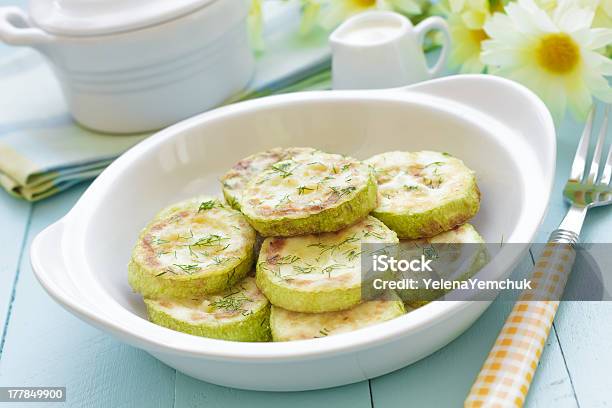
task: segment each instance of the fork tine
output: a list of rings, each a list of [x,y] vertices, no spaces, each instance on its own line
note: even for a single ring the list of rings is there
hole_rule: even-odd
[[[609,106],[606,106],[602,123],[597,140],[588,176],[586,182],[589,184],[593,184],[597,180],[599,172],[603,149],[607,132],[607,124],[608,120]]]
[[[570,172],[570,179],[580,182],[583,179],[590,140],[590,136],[592,129],[595,113],[595,107],[593,107],[588,116],[587,121],[583,130]]]
[[[612,145],[611,143],[608,153],[604,169],[602,173],[601,179],[599,181],[600,184],[609,185],[612,178]],[[608,123],[608,116],[610,109],[610,105],[607,105],[603,122],[601,127],[600,134],[604,135],[607,133]]]

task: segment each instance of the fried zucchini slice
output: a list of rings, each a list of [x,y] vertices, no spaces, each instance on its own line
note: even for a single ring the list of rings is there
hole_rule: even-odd
[[[404,302],[404,306],[406,309],[407,313],[413,310],[415,310],[428,304],[430,301],[421,300],[417,301],[409,301],[411,300]]]
[[[352,158],[313,150],[310,154],[301,154],[275,164],[255,176],[248,184],[243,192],[241,210],[255,229],[263,236],[287,236],[336,231],[348,226],[364,218],[376,205],[376,184],[373,173],[370,167]]]
[[[362,299],[361,286],[361,243],[386,243],[395,244],[399,242],[395,233],[375,218],[369,216],[363,220],[347,228],[336,232],[290,237],[266,238],[262,246],[256,269],[257,284],[272,304],[288,310],[309,313],[336,311],[350,308],[360,303]]]
[[[277,147],[251,155],[237,162],[221,179],[224,197],[229,204],[234,208],[239,210],[243,191],[250,180],[259,173],[278,162],[290,159],[295,156],[312,153],[315,150],[311,148],[295,147],[285,148]]]
[[[217,295],[206,295],[200,298],[179,300],[167,299],[144,299],[150,321],[161,326],[192,335],[233,341],[254,342],[264,342],[270,339],[269,317],[270,313],[270,304],[257,287],[254,278],[247,277],[234,286]]]
[[[410,152],[395,152],[381,153],[365,161],[374,168],[378,185],[378,206],[371,214],[383,221],[387,226],[395,231],[401,239],[414,239],[434,236],[466,222],[478,212],[480,204],[480,194],[473,171],[466,167],[462,161],[447,154],[432,151]]]
[[[161,211],[142,231],[135,246],[128,268],[128,280],[133,290],[149,298],[195,298],[203,295],[222,291],[239,281],[251,270],[254,259],[255,232],[241,213],[223,204],[217,199],[209,197],[199,197],[175,204]]]
[[[402,240],[400,246],[400,258],[407,259],[414,259],[422,254],[435,261],[436,266],[433,272],[406,272],[403,277],[408,277],[419,280],[431,278],[435,279],[456,280],[460,281],[469,279],[485,266],[489,259],[489,254],[483,239],[472,225],[466,223],[451,230],[426,239],[412,240]],[[417,289],[396,290],[398,294],[406,304],[414,308],[420,307],[444,295],[446,291],[430,289],[421,286]]]
[[[273,342],[319,338],[352,331],[396,318],[404,314],[405,310],[403,303],[395,294],[391,300],[375,300],[364,302],[348,310],[320,313],[302,313],[287,310],[276,306],[272,306],[270,321]]]

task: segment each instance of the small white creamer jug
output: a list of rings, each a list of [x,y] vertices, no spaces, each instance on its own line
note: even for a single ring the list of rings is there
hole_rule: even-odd
[[[333,89],[377,89],[403,86],[430,79],[439,74],[444,67],[450,43],[450,37],[447,23],[441,17],[429,17],[415,26],[403,15],[387,11],[369,11],[351,17],[337,28],[329,37],[333,55],[332,66]],[[432,68],[428,67],[422,47],[424,37],[429,30],[441,30],[444,40],[438,61]]]

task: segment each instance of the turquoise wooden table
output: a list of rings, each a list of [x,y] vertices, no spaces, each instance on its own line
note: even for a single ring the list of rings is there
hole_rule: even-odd
[[[35,280],[29,262],[29,246],[35,235],[67,212],[88,186],[84,184],[67,192],[35,204],[17,200],[0,191],[0,386],[67,386],[67,406],[82,407],[267,407],[377,407],[455,407],[460,406],[512,306],[509,302],[496,301],[470,329],[442,350],[406,368],[372,380],[333,389],[295,393],[275,393],[243,391],[216,386],[190,378],[159,362],[144,352],[126,345],[80,321],[52,301]],[[612,404],[612,302],[566,302],[561,305],[527,401],[527,407],[604,407]],[[561,199],[561,192],[582,126],[568,119],[559,127],[557,177],[550,210],[538,236],[543,242],[564,215],[565,205]],[[592,242],[612,242],[612,209],[594,209],[587,218],[583,239]],[[527,269],[532,266],[532,258],[527,256],[518,267]],[[0,6],[10,1],[0,0]]]

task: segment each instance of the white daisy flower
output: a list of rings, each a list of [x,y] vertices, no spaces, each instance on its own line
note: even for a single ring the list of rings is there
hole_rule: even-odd
[[[577,4],[583,7],[588,7],[594,10],[595,14],[592,25],[593,28],[612,28],[612,0],[575,0]],[[558,1],[556,0],[535,0],[537,4],[549,12],[553,10],[557,7]],[[602,49],[602,53],[605,54],[610,58],[612,58],[612,45],[609,45],[606,49]]]
[[[440,2],[436,7],[437,12],[447,18],[453,46],[451,49],[449,57],[449,64],[452,69],[458,70],[462,73],[478,73],[483,72],[485,66],[480,59],[482,42],[489,38],[483,28],[484,24],[495,10],[492,10],[489,0],[450,0]]]
[[[612,90],[605,76],[612,75],[612,61],[596,51],[612,43],[612,28],[591,28],[595,12],[592,8],[579,6],[575,0],[560,0],[552,11],[547,12],[532,0],[519,0],[506,6],[506,14],[496,13],[483,27],[490,39],[483,42],[482,61],[491,67],[493,73],[521,82],[539,95],[547,105],[558,121],[563,117],[568,106],[578,118],[584,118],[591,107],[593,96],[607,102],[612,102]]]

